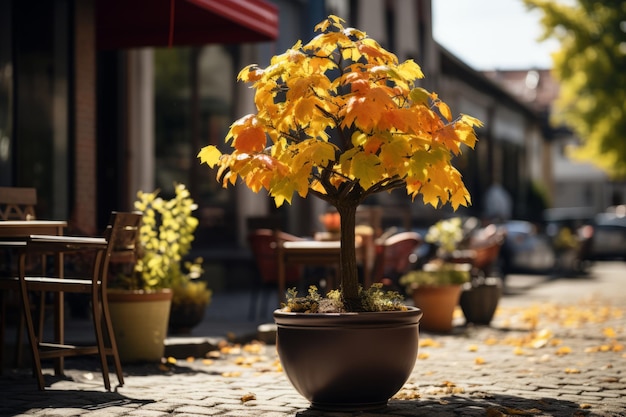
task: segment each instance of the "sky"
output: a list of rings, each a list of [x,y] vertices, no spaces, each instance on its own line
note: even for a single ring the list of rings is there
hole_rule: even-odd
[[[486,70],[499,69],[503,70],[537,68],[544,69],[552,67],[550,53],[558,48],[558,43],[554,40],[548,40],[540,43],[536,41],[542,32],[540,21],[541,13],[538,11],[528,12],[521,0],[432,0],[433,16],[433,34],[436,41],[475,70]]]

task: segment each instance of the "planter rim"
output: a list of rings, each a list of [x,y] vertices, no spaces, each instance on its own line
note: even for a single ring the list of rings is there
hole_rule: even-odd
[[[115,289],[113,290],[107,290],[106,296],[109,302],[125,302],[148,301],[154,302],[157,301],[167,301],[171,302],[173,295],[173,291],[170,289],[163,289],[146,291],[144,290],[127,290]]]
[[[313,313],[285,312],[278,309],[274,311],[273,315],[275,320],[279,326],[301,325],[305,321],[307,325],[318,326],[336,325],[339,321],[344,324],[377,325],[385,325],[388,323],[396,323],[409,324],[418,323],[423,314],[420,308],[412,306],[407,306],[407,311],[356,312],[340,313]]]
[[[467,283],[461,283],[457,284],[411,284],[412,289],[423,288],[442,288],[457,287],[461,287]]]
[[[146,290],[135,290],[116,288],[107,288],[107,292],[110,294],[147,294],[170,293],[173,291],[169,288],[158,289]]]

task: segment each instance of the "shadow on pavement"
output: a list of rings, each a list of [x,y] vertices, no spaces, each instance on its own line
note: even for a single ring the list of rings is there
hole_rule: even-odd
[[[386,408],[379,410],[368,412],[367,415],[387,415],[436,416],[496,416],[519,415],[536,415],[575,416],[584,411],[579,408],[578,404],[571,401],[549,398],[532,399],[506,395],[492,394],[477,391],[471,394],[472,398],[453,396],[445,396],[413,400],[400,400],[392,399]],[[322,411],[311,408],[297,413],[297,417],[314,417],[328,415]],[[336,417],[354,415],[354,413],[331,413]]]

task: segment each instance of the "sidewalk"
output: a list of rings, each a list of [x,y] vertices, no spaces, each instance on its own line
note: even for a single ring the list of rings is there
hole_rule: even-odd
[[[458,317],[454,331],[446,336],[420,332],[420,349],[417,363],[408,382],[384,410],[360,416],[562,416],[626,416],[626,290],[626,263],[598,263],[589,277],[552,279],[523,275],[510,276],[507,294],[501,301],[498,314],[490,327],[465,327],[463,317]],[[249,293],[216,294],[203,322],[190,337],[169,338],[170,353],[175,345],[204,351],[187,360],[181,354],[175,363],[124,366],[126,384],[112,392],[105,392],[94,360],[67,359],[65,379],[56,378],[48,369],[46,392],[39,392],[28,369],[6,373],[0,379],[0,415],[57,416],[296,416],[346,416],[352,414],[326,413],[308,409],[309,404],[292,387],[282,372],[273,346],[257,343],[239,345],[223,343],[228,337],[245,340],[255,333],[257,324],[271,321],[271,315],[252,322],[248,320]]]

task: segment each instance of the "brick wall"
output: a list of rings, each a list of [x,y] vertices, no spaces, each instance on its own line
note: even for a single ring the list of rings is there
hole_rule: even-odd
[[[96,63],[95,20],[95,0],[82,0],[75,3],[75,20],[74,55],[75,87],[74,91],[75,109],[75,123],[73,127],[75,136],[75,170],[74,197],[72,213],[72,227],[89,234],[97,234],[96,195],[97,197],[96,172],[97,157],[96,152]]]

